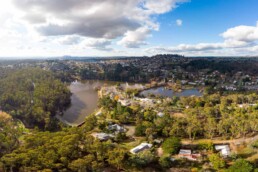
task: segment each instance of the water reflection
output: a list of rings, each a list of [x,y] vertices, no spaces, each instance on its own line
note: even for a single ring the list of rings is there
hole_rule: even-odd
[[[97,107],[98,98],[98,94],[96,90],[99,87],[103,86],[106,83],[99,81],[91,81],[77,82],[78,81],[74,82],[70,85],[70,91],[72,92],[71,101],[71,105],[64,114],[61,118],[62,121],[67,123],[70,124],[77,125],[83,122],[86,116],[94,112],[94,111]]]

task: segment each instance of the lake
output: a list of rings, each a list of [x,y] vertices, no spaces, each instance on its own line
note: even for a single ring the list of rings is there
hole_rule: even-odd
[[[105,81],[87,81],[79,82],[75,81],[74,83],[73,81],[69,87],[72,94],[71,99],[71,106],[64,112],[63,116],[58,116],[59,119],[63,122],[70,125],[76,125],[80,124],[84,121],[85,117],[92,113],[96,110],[97,106],[98,98],[98,93],[96,90],[96,88],[100,87],[107,83],[103,82]]]
[[[58,119],[64,123],[65,123],[72,126],[76,126],[84,122],[84,120],[87,116],[91,114],[97,109],[98,97],[98,93],[95,88],[99,88],[103,86],[113,86],[117,84],[118,82],[107,81],[91,80],[87,80],[85,81],[76,81],[71,83],[69,87],[70,90],[72,94],[71,99],[71,106],[64,112],[63,116],[57,116]],[[140,84],[136,84],[120,83],[121,87],[126,88],[142,89],[144,87]]]
[[[140,94],[140,96],[142,96],[146,97],[150,95],[151,94],[153,94],[157,96],[166,97],[170,97],[170,98],[174,96],[180,97],[185,96],[185,97],[192,96],[202,96],[202,93],[197,89],[189,89],[183,90],[180,92],[174,92],[173,90],[167,89],[164,87],[156,87],[158,88],[154,88],[142,91]]]

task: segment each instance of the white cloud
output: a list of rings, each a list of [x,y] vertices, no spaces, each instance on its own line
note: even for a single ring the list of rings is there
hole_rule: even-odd
[[[186,0],[126,0],[71,0],[47,0],[13,0],[16,7],[24,13],[21,19],[25,21],[32,27],[42,35],[47,36],[78,35],[85,37],[111,39],[115,39],[122,36],[127,37],[127,34],[131,32],[137,32],[138,28],[147,27],[150,29],[158,30],[158,23],[154,21],[153,16],[165,13],[176,7],[178,3],[186,2]],[[136,46],[140,44],[137,39],[136,41]]]
[[[165,13],[171,10],[172,9],[177,7],[178,3],[188,2],[188,0],[146,0],[144,6],[146,8],[151,12],[149,13],[161,14]]]
[[[181,19],[177,19],[176,22],[177,27],[178,26],[182,26],[183,22]]]
[[[228,29],[227,31],[221,34],[222,37],[226,39],[231,40],[243,42],[252,42],[258,40],[258,21],[256,26],[245,26],[243,25]]]
[[[147,45],[147,42],[146,44],[145,40],[149,35],[150,37],[150,29],[146,28],[147,27],[143,27],[141,28],[140,28],[134,31],[128,31],[125,35],[122,40],[117,43],[120,45],[122,45],[128,48],[138,48],[143,45]]]
[[[240,51],[249,53],[250,52],[255,52],[255,50],[257,50],[258,32],[258,22],[256,26],[239,26],[232,28],[229,29],[220,35],[224,38],[223,42],[213,43],[209,43],[187,44],[181,44],[177,46],[170,47],[166,47],[158,46],[148,48],[144,51],[150,54],[165,53],[184,53],[189,54],[193,53],[195,54],[198,52],[204,54],[208,52],[224,52],[228,50],[235,52],[239,52]]]

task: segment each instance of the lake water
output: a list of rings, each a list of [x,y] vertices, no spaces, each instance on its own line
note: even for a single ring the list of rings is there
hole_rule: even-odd
[[[157,87],[159,88],[154,88],[142,91],[140,94],[142,96],[146,97],[150,95],[151,94],[153,94],[157,96],[166,97],[170,97],[170,98],[174,96],[180,97],[185,96],[185,97],[192,96],[202,96],[202,93],[197,89],[187,89],[180,92],[175,92],[172,90],[167,89],[164,87]]]
[[[63,116],[57,116],[58,119],[63,122],[69,125],[74,126],[81,124],[87,116],[91,114],[97,109],[98,97],[98,93],[95,88],[99,88],[103,86],[112,86],[118,83],[118,82],[105,81],[91,80],[86,80],[88,81],[77,82],[79,81],[74,82],[73,81],[69,87],[69,88],[72,94],[71,99],[71,106],[64,112]],[[130,87],[131,88],[140,88],[144,87],[140,84],[136,84],[120,83],[122,87],[126,88]]]
[[[71,106],[64,113],[62,117],[59,116],[58,118],[65,123],[72,125],[76,125],[80,124],[84,121],[85,117],[94,112],[97,107],[98,97],[98,93],[95,89],[102,86],[107,83],[100,81],[84,81],[82,82],[74,82],[69,86],[71,93],[72,91],[71,102]]]

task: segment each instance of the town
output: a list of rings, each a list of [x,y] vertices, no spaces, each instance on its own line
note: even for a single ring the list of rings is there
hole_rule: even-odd
[[[258,86],[258,58],[228,58],[210,57],[204,58],[186,57],[178,55],[157,55],[152,57],[110,58],[79,58],[36,60],[21,60],[1,61],[0,66],[2,79],[0,93],[1,101],[1,114],[4,119],[10,119],[14,118],[14,122],[7,120],[10,126],[17,126],[9,130],[13,132],[22,131],[13,142],[17,143],[7,149],[1,160],[4,169],[19,168],[21,163],[28,163],[28,169],[38,169],[37,167],[29,168],[42,160],[33,161],[32,154],[25,154],[31,158],[28,162],[20,162],[18,157],[25,151],[29,151],[31,147],[21,147],[25,144],[30,144],[29,140],[34,143],[33,149],[40,153],[42,157],[47,158],[37,145],[42,144],[61,158],[65,152],[78,152],[65,163],[59,159],[50,159],[53,166],[61,162],[65,165],[53,167],[57,169],[67,169],[75,171],[82,169],[92,170],[101,169],[108,171],[130,170],[161,171],[165,170],[178,171],[217,171],[225,169],[233,171],[241,164],[251,172],[256,167],[258,152],[257,144]],[[79,97],[86,91],[86,97],[94,95],[98,97],[96,108],[89,114],[81,114],[87,117],[76,123],[64,121],[65,112],[70,106],[76,109],[88,108],[87,102],[82,106],[83,97]],[[60,135],[71,140],[67,142],[57,143]],[[73,111],[67,119],[73,119],[79,111]],[[44,137],[46,140],[38,144],[36,137]],[[25,95],[23,99],[13,97],[14,91],[17,96],[21,94]],[[53,102],[53,104],[43,105],[45,101]],[[46,164],[38,168],[43,169],[50,166]],[[55,148],[48,145],[48,138]],[[15,153],[7,152],[12,149],[17,149]],[[65,149],[64,145],[70,146],[70,150]],[[31,101],[32,91],[35,96]],[[42,90],[53,90],[49,93]],[[106,155],[100,152],[110,152]],[[81,159],[81,153],[86,157]],[[30,107],[31,111],[23,107]],[[75,88],[80,90],[72,92]],[[3,132],[6,128],[0,128]],[[42,131],[53,131],[48,133]]]

